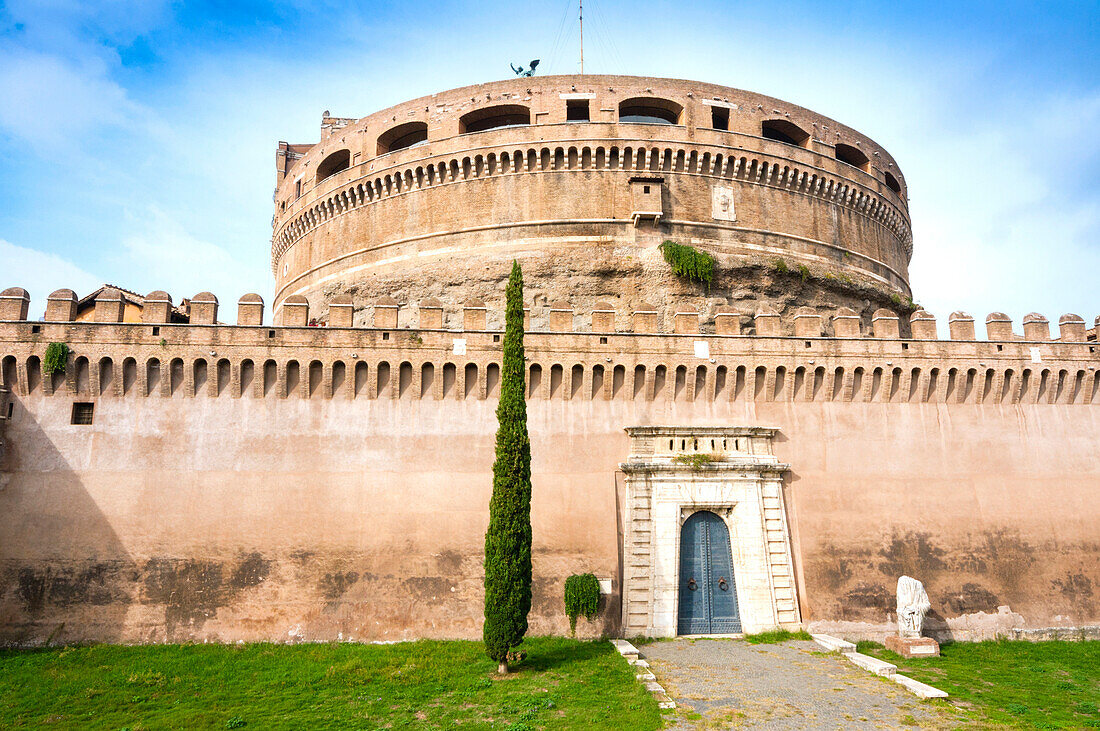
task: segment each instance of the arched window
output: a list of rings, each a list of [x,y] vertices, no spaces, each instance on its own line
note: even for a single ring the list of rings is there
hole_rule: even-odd
[[[506,127],[529,125],[531,121],[531,115],[528,107],[521,105],[496,105],[467,113],[460,118],[460,133],[471,133]]]
[[[886,185],[897,194],[901,195],[901,186],[898,180],[889,172],[884,172],[884,176]]]
[[[841,143],[838,143],[835,148],[835,155],[837,160],[865,171],[869,171],[869,158],[860,150],[855,147]]]
[[[681,124],[683,110],[682,106],[672,101],[658,98],[646,97],[637,97],[622,101],[619,106],[619,121],[626,123],[635,123],[673,125]]]
[[[377,155],[380,155],[426,143],[428,126],[423,122],[409,122],[392,128],[379,136],[377,142]]]
[[[349,168],[350,164],[350,150],[344,149],[335,152],[326,157],[317,167],[316,177],[316,181],[319,182],[333,175]]]
[[[809,147],[810,135],[798,126],[786,120],[765,120],[762,124],[762,137],[787,144],[803,147]]]

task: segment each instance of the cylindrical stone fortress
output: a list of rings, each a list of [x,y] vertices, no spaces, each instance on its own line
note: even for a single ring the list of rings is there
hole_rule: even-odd
[[[752,313],[762,302],[788,315],[801,305],[829,313],[844,305],[867,317],[880,306],[904,311],[909,304],[908,265],[913,247],[904,178],[890,154],[866,136],[819,114],[767,96],[699,82],[636,77],[584,75],[523,78],[460,88],[407,102],[357,120],[325,116],[319,144],[279,146],[272,254],[277,310],[289,295],[303,294],[323,319],[333,296],[352,295],[359,323],[377,300],[388,295],[403,305],[438,297],[448,308],[447,325],[465,301],[500,301],[512,258],[522,262],[533,318],[545,317],[546,305],[563,299],[582,311],[604,300],[624,314],[649,303],[670,318],[674,307],[694,306],[707,322],[720,304]],[[710,288],[675,278],[657,248],[666,239],[705,250],[717,259],[718,273]],[[416,325],[416,307],[402,310],[402,324]]]

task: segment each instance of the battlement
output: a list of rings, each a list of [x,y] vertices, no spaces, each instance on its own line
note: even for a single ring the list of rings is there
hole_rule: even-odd
[[[534,399],[754,400],[1100,404],[1100,343],[1077,314],[1059,317],[1057,339],[1052,339],[1048,320],[1035,312],[1024,318],[1022,336],[1002,312],[986,317],[987,340],[978,340],[973,317],[960,311],[948,317],[949,340],[938,340],[935,317],[920,309],[910,319],[911,337],[902,337],[899,318],[887,309],[876,312],[867,332],[854,312],[842,307],[827,321],[810,308],[802,308],[788,321],[764,306],[750,316],[720,305],[704,326],[699,312],[686,304],[664,311],[648,306],[627,314],[630,330],[617,330],[618,313],[605,302],[590,313],[575,313],[568,303],[556,302],[527,315],[528,396]],[[311,326],[310,307],[304,297],[287,297],[277,326],[263,325],[263,299],[252,293],[239,298],[236,326],[219,323],[219,300],[208,291],[191,298],[191,323],[167,323],[172,301],[166,292],[150,293],[140,323],[122,323],[118,299],[108,287],[98,296],[93,321],[74,322],[75,292],[60,289],[49,296],[44,321],[28,322],[29,297],[24,289],[12,288],[0,293],[0,349],[5,383],[17,394],[66,391],[74,395],[210,396],[483,399],[496,396],[500,375],[501,332],[489,326],[490,308],[480,300],[454,307],[461,327],[444,328],[446,305],[434,299],[419,303],[419,329],[398,328],[400,304],[388,297],[374,304],[371,327],[354,327],[350,298],[334,299],[326,326]],[[73,353],[66,371],[46,376],[41,369],[47,344],[55,341],[68,343]]]

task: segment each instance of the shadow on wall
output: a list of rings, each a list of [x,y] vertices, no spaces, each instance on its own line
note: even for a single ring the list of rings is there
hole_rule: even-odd
[[[69,465],[16,394],[11,393],[12,415],[4,434],[5,447],[0,470],[7,483],[0,492],[0,620],[0,644],[32,645],[104,641],[119,641],[139,588],[137,567],[110,524]]]

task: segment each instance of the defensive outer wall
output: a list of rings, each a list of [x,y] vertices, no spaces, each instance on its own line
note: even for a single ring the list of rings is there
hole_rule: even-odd
[[[543,305],[565,299],[584,311],[605,300],[623,314],[648,305],[667,308],[690,303],[709,321],[719,305],[752,309],[764,302],[790,318],[798,306],[812,306],[826,317],[842,305],[857,310],[868,327],[872,313],[883,306],[908,315],[908,263],[913,250],[904,176],[888,152],[860,132],[807,109],[768,96],[695,81],[599,75],[523,78],[460,88],[409,101],[357,120],[325,116],[317,144],[279,144],[271,256],[276,283],[276,322],[286,297],[303,294],[322,323],[331,297],[348,294],[361,314],[383,295],[411,305],[433,297],[452,303],[495,299],[513,258],[522,262],[530,301]],[[656,246],[666,239],[702,248],[717,258],[719,277],[706,292],[671,276]],[[777,277],[773,264],[804,273],[799,283]],[[407,307],[400,324],[417,327],[417,307]]]
[[[398,328],[398,307],[384,300],[369,310],[370,327],[357,327],[350,297],[334,300],[327,328],[310,327],[306,298],[285,299],[280,327],[265,325],[259,296],[241,298],[236,325],[219,324],[217,299],[205,292],[193,298],[190,325],[167,324],[171,299],[161,291],[147,297],[143,323],[123,323],[118,292],[103,291],[91,322],[73,322],[76,295],[65,289],[50,296],[44,321],[29,321],[26,291],[11,288],[0,295],[0,440],[0,641],[18,645],[53,641],[308,640],[480,637],[482,548],[491,480],[501,332],[488,328],[485,305],[423,303],[416,329]],[[824,319],[812,308],[786,319],[765,307],[752,315],[718,312],[713,333],[700,333],[699,313],[688,309],[618,313],[604,305],[590,312],[535,311],[526,338],[534,484],[534,633],[566,631],[560,595],[567,574],[590,570],[606,581],[607,596],[599,623],[580,630],[628,634],[661,625],[661,540],[644,539],[659,511],[639,489],[658,485],[645,476],[684,453],[728,451],[718,463],[679,471],[680,490],[698,499],[697,485],[736,491],[750,472],[758,476],[760,507],[729,501],[738,589],[746,631],[800,622],[858,637],[886,634],[898,574],[916,575],[927,584],[935,612],[928,624],[938,636],[977,637],[1027,628],[1092,625],[1100,621],[1097,487],[1100,483],[1100,355],[1080,316],[1063,316],[1053,341],[1045,317],[1028,315],[1020,336],[1002,314],[987,317],[985,341],[964,312],[949,317],[950,340],[939,340],[932,315],[917,311],[904,339],[896,315],[882,310],[867,329],[850,309]],[[65,371],[46,376],[41,366],[49,342],[67,342],[73,351]],[[767,554],[768,575],[751,568],[753,551]],[[710,479],[724,464],[737,479],[721,484]],[[444,309],[462,325],[444,329]]]

